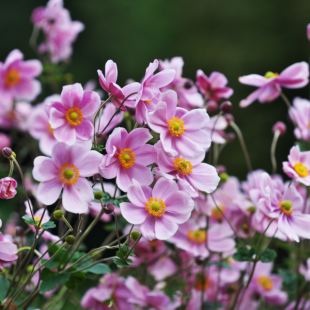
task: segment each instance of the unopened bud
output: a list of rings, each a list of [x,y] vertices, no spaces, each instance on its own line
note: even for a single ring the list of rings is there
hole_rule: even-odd
[[[33,265],[28,265],[27,267],[27,271],[28,273],[32,272],[33,269]]]
[[[278,129],[280,132],[280,136],[284,135],[286,132],[286,125],[284,123],[279,121],[280,122],[278,122],[273,126],[272,131],[274,134]]]
[[[242,226],[242,230],[246,233],[250,232],[249,231],[249,226],[247,224],[243,224]]]
[[[226,173],[220,173],[219,176],[221,180],[221,182],[225,182],[229,179],[229,175]]]
[[[203,258],[200,256],[196,257],[195,256],[195,261],[197,265],[202,265],[204,262],[204,258]]]
[[[65,239],[66,243],[70,245],[74,245],[76,241],[76,240],[75,236],[71,235],[67,236]]]
[[[137,241],[139,239],[140,235],[141,234],[137,231],[132,231],[131,234],[131,239],[134,239],[132,240]]]
[[[110,214],[113,213],[115,206],[111,203],[105,203],[103,209],[104,209],[104,213],[106,214]]]
[[[257,209],[253,206],[250,206],[247,210],[252,214],[254,214],[256,210]]]
[[[17,226],[15,230],[16,237],[17,236],[22,236],[24,233],[24,229],[22,227],[18,226]]]
[[[218,165],[217,167],[216,165],[216,170],[218,174],[225,173],[226,173],[226,167],[222,165]]]
[[[97,174],[93,175],[93,181],[96,183],[100,183],[102,179],[101,175],[100,174]]]
[[[102,137],[104,135],[101,133],[97,133],[96,136],[96,137],[99,141]]]
[[[229,287],[228,285],[227,291],[230,295],[231,294],[235,292],[236,290],[236,288],[234,286],[230,285]]]
[[[4,147],[2,150],[2,154],[5,158],[9,158],[12,154],[12,149],[8,147]]]
[[[228,113],[232,110],[232,106],[231,102],[227,101],[223,102],[220,106],[220,110],[224,113]]]
[[[215,114],[213,113],[217,112],[218,108],[218,104],[214,101],[209,101],[206,105],[206,109],[209,114]]]
[[[225,114],[225,116],[224,116],[227,122],[227,123],[234,122],[234,118],[232,114]]]
[[[193,85],[191,81],[189,80],[184,83],[184,88],[186,89],[190,89]]]
[[[98,191],[94,193],[94,198],[98,200],[102,199],[103,197],[103,193],[100,191]]]
[[[63,216],[63,211],[59,210],[56,210],[53,214],[53,215],[56,220],[60,220]]]
[[[227,133],[225,137],[227,142],[233,142],[234,141],[236,137],[234,133]]]

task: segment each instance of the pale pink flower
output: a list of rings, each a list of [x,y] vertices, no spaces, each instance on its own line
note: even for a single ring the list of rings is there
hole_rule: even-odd
[[[309,172],[310,168],[310,151],[302,152],[300,152],[300,150],[299,146],[293,146],[290,151],[290,155],[288,155],[288,162],[283,162],[283,170],[289,177],[294,179],[297,182],[299,182],[309,187],[310,183],[310,176]]]
[[[16,191],[17,183],[13,178],[9,177],[4,177],[6,178],[0,179],[0,198],[3,199],[9,199],[14,198],[17,193]]]
[[[246,107],[253,103],[256,99],[261,103],[270,102],[276,99],[280,95],[281,91],[281,87],[290,88],[301,88],[307,85],[309,81],[309,67],[308,63],[304,62],[296,63],[283,70],[279,75],[278,73],[268,72],[263,76],[255,74],[239,77],[239,82],[243,84],[259,87],[257,90],[252,93],[245,99],[240,102],[240,107]]]
[[[107,154],[103,158],[99,168],[100,173],[104,178],[109,179],[116,178],[116,182],[119,188],[124,191],[127,192],[129,186],[134,178],[142,185],[148,185],[152,183],[153,179],[153,175],[149,168],[145,167],[156,161],[156,151],[154,146],[145,143],[149,140],[153,138],[148,129],[142,128],[137,128],[128,134],[126,129],[118,127],[114,129],[114,130],[107,140],[106,147]]]
[[[153,189],[146,186],[142,186],[134,179],[128,189],[128,197],[130,203],[122,202],[120,206],[122,214],[127,221],[132,224],[140,224],[140,228],[143,236],[147,239],[152,240],[156,238],[162,240],[166,240],[175,234],[178,228],[178,224],[182,224],[188,220],[194,207],[194,204],[189,195],[179,190],[176,182],[162,178],[160,178],[156,183]]]
[[[211,144],[210,134],[203,129],[210,119],[205,109],[197,109],[190,111],[188,111],[182,108],[177,108],[177,93],[171,90],[169,90],[161,95],[160,101],[156,106],[156,111],[148,113],[147,118],[149,127],[155,132],[160,134],[160,139],[162,143],[164,150],[172,156],[177,156],[181,154],[189,160],[198,158],[202,160],[205,155],[205,151]]]
[[[3,133],[0,133],[0,150],[1,150],[6,147],[9,147],[11,144],[11,140],[9,136]]]
[[[224,130],[227,128],[228,124],[224,116],[214,116],[210,118],[210,119],[207,123],[203,129],[210,135],[212,142],[219,144],[222,144],[226,142]]]
[[[34,100],[41,91],[41,85],[39,81],[35,80],[35,77],[39,76],[42,70],[42,66],[41,62],[37,60],[33,60],[23,61],[23,54],[19,50],[15,49],[8,55],[4,63],[0,62],[0,106],[2,110],[7,112],[12,109],[13,101],[17,99],[30,101]]]
[[[18,250],[16,245],[9,241],[5,241],[3,235],[0,234],[0,270],[1,272],[2,268],[1,266],[6,265],[13,262],[18,259],[17,253],[17,249]],[[1,218],[0,220],[0,229],[2,225],[2,223]]]
[[[209,78],[206,76],[202,70],[198,70],[196,76],[197,82],[196,82],[198,87],[200,91],[203,95],[206,100],[213,100],[217,102],[222,98],[228,99],[229,98],[233,95],[233,89],[226,87],[228,81],[224,74],[217,72],[213,72],[211,73]]]
[[[163,280],[177,272],[178,269],[177,266],[172,259],[166,256],[162,256],[158,259],[152,264],[148,266],[148,272],[152,275],[153,275],[156,281],[163,281]]]
[[[91,141],[84,142],[80,141],[73,146],[69,146],[63,143],[56,143],[53,148],[51,158],[40,156],[34,160],[33,178],[40,182],[37,193],[37,199],[47,205],[53,204],[58,198],[63,188],[63,194],[62,198],[63,206],[67,211],[74,213],[85,213],[88,209],[88,204],[94,199],[93,192],[91,185],[86,178],[98,173],[98,167],[102,159],[102,155],[96,151],[91,151],[92,144]]]
[[[53,131],[54,136],[57,141],[66,143],[70,145],[73,145],[77,139],[85,141],[92,139],[94,128],[92,123],[88,118],[97,111],[100,105],[100,97],[96,92],[84,91],[81,85],[77,83],[73,85],[64,86],[61,95],[61,102],[56,101],[51,105],[50,112],[49,122]]]

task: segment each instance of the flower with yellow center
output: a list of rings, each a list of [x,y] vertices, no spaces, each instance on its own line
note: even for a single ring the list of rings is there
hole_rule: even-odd
[[[297,163],[294,165],[294,169],[297,174],[301,177],[306,177],[308,174],[309,173],[307,167],[305,166],[301,163]]]
[[[79,108],[75,107],[68,109],[66,113],[66,118],[69,124],[73,126],[75,126],[80,125],[83,119],[83,115],[81,110]]]
[[[280,210],[287,215],[291,215],[293,213],[294,209],[292,207],[293,205],[290,201],[286,201],[282,202],[282,198],[281,198],[278,203],[279,207],[280,205]]]
[[[188,239],[196,243],[201,244],[205,243],[207,238],[207,235],[205,231],[205,230],[200,229],[202,230],[195,230],[197,231],[191,230],[189,231],[187,235]]]
[[[58,175],[59,180],[63,183],[69,186],[74,185],[78,180],[80,174],[78,169],[74,164],[68,163],[66,163],[60,166],[62,167],[58,169],[59,174]]]
[[[275,72],[268,71],[265,75],[264,77],[267,79],[274,77],[276,77],[280,75],[277,73],[273,73]]]
[[[162,200],[155,197],[150,197],[152,198],[148,199],[145,205],[146,209],[147,212],[152,215],[156,217],[161,217],[165,212],[166,207],[164,202]]]
[[[220,222],[223,220],[223,216],[222,211],[223,213],[225,209],[224,206],[219,205],[218,208],[213,208],[211,211],[211,217],[215,219]]]
[[[130,149],[126,148],[125,150],[121,149],[121,150],[118,157],[121,165],[125,168],[127,169],[133,166],[135,162],[135,156],[134,152]]]
[[[21,78],[20,79],[20,74],[18,70],[16,69],[9,69],[4,78],[4,82],[6,87],[11,87],[15,86],[19,83]]]
[[[36,216],[34,218],[36,223],[37,222],[37,226],[38,225],[41,218],[39,216]],[[43,224],[41,221],[40,228]],[[37,221],[38,221],[38,222]]]
[[[200,273],[196,275],[196,279],[195,288],[199,291],[203,290],[201,289],[207,290],[210,286],[211,283],[210,282],[209,278]]]
[[[173,159],[173,164],[176,170],[184,175],[188,175],[192,173],[193,166],[192,165],[190,161],[185,161],[185,159],[183,158],[175,158],[177,159]]]
[[[169,130],[172,136],[174,136],[178,137],[184,134],[186,128],[184,126],[184,121],[179,118],[175,117],[172,117],[167,121]]]
[[[260,276],[258,279],[259,286],[260,284],[266,291],[270,291],[271,290],[273,286],[273,282],[269,277],[265,276]]]

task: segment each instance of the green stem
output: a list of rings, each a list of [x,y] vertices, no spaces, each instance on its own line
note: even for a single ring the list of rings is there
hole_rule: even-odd
[[[95,265],[104,261],[110,260],[115,258],[119,258],[116,256],[112,256],[114,257],[105,258],[97,261],[92,264],[77,270],[73,271],[68,274],[72,274],[77,273],[79,272],[90,268]],[[71,269],[71,266],[70,267]]]
[[[272,169],[272,173],[273,175],[276,174],[277,166],[276,158],[275,154],[277,142],[279,137],[280,137],[280,130],[276,130],[274,134],[274,135],[271,147],[271,155]]]
[[[291,108],[291,104],[287,97],[286,96],[282,91],[280,94],[280,95],[284,101],[287,106],[288,110],[289,109]]]
[[[13,173],[14,169],[14,162],[11,160],[9,160],[10,164],[10,169],[8,177],[11,177]]]
[[[73,229],[69,222],[68,221],[63,215],[61,219],[66,223],[66,224],[70,230],[71,231],[73,231]]]

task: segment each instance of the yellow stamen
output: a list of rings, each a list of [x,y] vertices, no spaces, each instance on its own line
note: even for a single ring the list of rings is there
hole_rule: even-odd
[[[297,163],[294,165],[294,169],[297,174],[301,177],[306,177],[308,174],[309,173],[307,167],[305,166],[301,163]]]
[[[125,150],[121,149],[121,150],[118,157],[121,165],[125,168],[127,169],[133,166],[135,162],[135,155],[133,151],[127,148]]]
[[[41,218],[39,216],[35,216],[34,220],[35,218],[35,221],[40,221]],[[43,224],[41,221],[40,228]],[[40,222],[36,223],[39,224],[39,223]]]
[[[270,291],[271,290],[273,286],[273,282],[269,277],[265,276],[261,276],[258,278],[258,282],[266,291]]]
[[[149,104],[153,99],[149,100],[144,101]]]
[[[211,286],[209,285],[211,284],[209,278],[201,274],[197,274],[196,278],[196,282],[195,287],[198,291],[202,291],[202,287],[205,291],[206,290]]]
[[[80,174],[78,168],[73,164],[66,163],[60,166],[62,167],[58,169],[59,174],[58,177],[61,182],[69,186],[74,185],[78,180]]]
[[[148,199],[145,205],[146,207],[146,211],[150,214],[157,217],[161,217],[165,212],[166,207],[164,202],[162,200],[155,197],[150,197],[152,198]]]
[[[186,128],[184,126],[184,121],[176,117],[172,117],[167,121],[169,129],[170,132],[172,136],[174,136],[178,137],[184,134]]]
[[[69,124],[73,126],[77,126],[77,125],[81,124],[82,120],[83,120],[83,116],[82,111],[78,108],[74,107],[67,110],[66,114],[66,118]]]
[[[207,236],[205,231],[201,229],[202,230],[193,231],[195,230],[190,230],[187,235],[188,239],[196,243],[201,244],[206,242]]]
[[[47,130],[50,135],[53,136],[53,129],[49,123],[47,123]]]
[[[188,175],[192,173],[193,166],[192,165],[190,161],[185,161],[185,159],[183,158],[176,158],[178,159],[173,159],[173,164],[176,170],[184,175]]]
[[[268,71],[265,75],[264,77],[267,79],[274,77],[276,77],[280,75],[277,73],[273,73],[275,72]]]
[[[211,211],[211,217],[219,221],[222,221],[223,219],[223,215],[220,211],[220,209],[223,213],[225,209],[224,206],[219,205],[218,208],[213,208]]]
[[[4,78],[4,82],[6,87],[10,87],[14,86],[18,84],[20,80],[20,75],[18,70],[16,69],[10,69],[6,74]]]
[[[293,205],[290,201],[286,201],[282,202],[282,198],[281,197],[278,203],[279,207],[280,205],[280,210],[287,215],[291,215],[293,213],[294,209],[293,208],[292,209]]]

